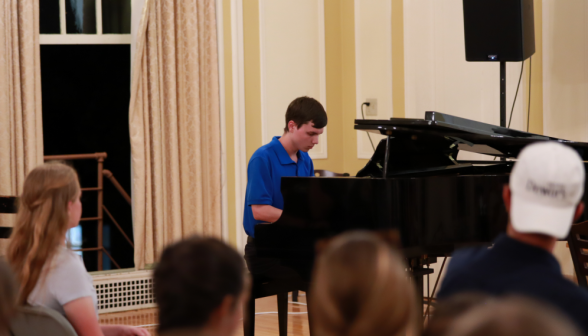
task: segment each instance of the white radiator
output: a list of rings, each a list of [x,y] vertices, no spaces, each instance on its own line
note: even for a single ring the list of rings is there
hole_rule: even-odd
[[[156,307],[153,291],[152,271],[147,270],[141,271],[130,271],[118,273],[102,274],[92,275],[98,301],[98,314]]]

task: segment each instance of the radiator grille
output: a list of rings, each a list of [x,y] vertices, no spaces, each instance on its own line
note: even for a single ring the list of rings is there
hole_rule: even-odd
[[[151,271],[130,271],[118,273],[93,275],[93,281],[97,296],[98,302],[98,313],[107,313],[157,307],[153,295],[153,283]]]

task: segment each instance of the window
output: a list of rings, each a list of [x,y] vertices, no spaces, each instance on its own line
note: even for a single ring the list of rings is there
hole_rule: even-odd
[[[130,44],[131,38],[130,34],[131,26],[131,0],[42,0],[40,4],[40,44]]]
[[[130,150],[128,116],[130,89],[131,0],[39,0],[40,40],[44,149],[46,155],[59,154],[76,154],[100,152],[109,153],[104,168],[111,170],[126,190],[130,191]],[[134,252],[121,233],[116,230],[109,218],[105,216],[102,234],[104,247],[122,268],[134,267]],[[105,181],[104,202],[127,235],[132,236],[132,216],[130,207],[109,182]],[[84,221],[67,233],[74,248],[93,248],[97,246],[98,233],[95,221]],[[81,162],[73,162],[83,187],[94,187],[96,183],[95,163],[89,161],[90,167]],[[83,192],[82,199],[84,210],[83,217],[96,217],[96,192]],[[82,253],[87,271],[95,271],[98,267],[96,250]],[[109,269],[114,266],[104,253],[102,269]]]

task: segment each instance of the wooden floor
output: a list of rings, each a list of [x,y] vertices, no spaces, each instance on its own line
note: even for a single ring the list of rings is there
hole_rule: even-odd
[[[152,335],[156,335],[157,323],[157,309],[145,309],[118,313],[102,314],[99,316],[101,324],[120,324],[136,326],[141,326],[151,332]],[[276,296],[256,300],[256,309],[255,332],[255,336],[278,336],[277,300]],[[288,336],[304,336],[309,335],[305,293],[300,293],[299,299],[299,303],[294,303],[290,301],[288,305],[289,316],[288,317]],[[243,336],[243,331],[241,326],[233,336]]]

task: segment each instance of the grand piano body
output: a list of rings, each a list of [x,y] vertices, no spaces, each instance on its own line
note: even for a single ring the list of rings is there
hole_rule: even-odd
[[[510,171],[519,152],[528,144],[539,141],[557,141],[573,147],[584,160],[588,160],[588,144],[568,141],[514,130],[435,112],[426,112],[425,119],[355,120],[355,129],[384,135],[367,165],[357,173],[356,177],[283,177],[281,186],[284,202],[284,210],[279,220],[272,224],[260,224],[255,227],[256,247],[260,256],[280,258],[284,265],[291,265],[309,282],[317,242],[349,230],[361,229],[396,233],[398,242],[408,261],[418,286],[422,290],[422,275],[430,273],[425,265],[435,261],[435,257],[449,255],[457,248],[472,245],[489,245],[498,234],[505,231],[508,219],[502,198],[503,186],[508,183]],[[460,150],[489,155],[487,161],[465,161],[456,159]],[[584,202],[588,201],[585,193]]]

